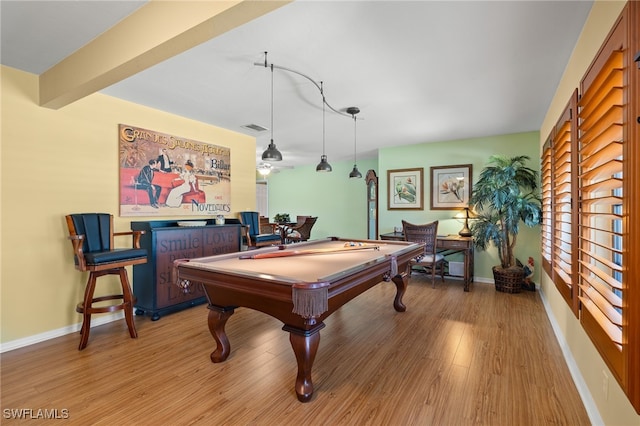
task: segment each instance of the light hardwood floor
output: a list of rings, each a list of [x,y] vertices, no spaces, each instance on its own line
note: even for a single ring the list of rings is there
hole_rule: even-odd
[[[239,308],[226,325],[232,352],[227,362],[213,365],[208,357],[215,344],[208,331],[206,305],[165,316],[156,322],[137,317],[138,339],[129,339],[124,320],[93,328],[87,349],[77,351],[79,335],[73,334],[2,354],[1,409],[29,409],[68,410],[69,420],[53,420],[50,424],[105,425],[225,424],[234,425],[586,425],[590,424],[537,293],[505,294],[496,292],[492,285],[476,283],[471,292],[463,293],[461,281],[437,282],[435,290],[426,278],[414,274],[404,299],[408,312],[398,313],[391,307],[396,287],[391,283],[380,284],[341,308],[326,320],[313,370],[315,393],[310,403],[299,403],[293,389],[297,366],[287,335],[277,320],[258,312]],[[34,420],[24,421],[2,418],[2,424],[34,424]]]

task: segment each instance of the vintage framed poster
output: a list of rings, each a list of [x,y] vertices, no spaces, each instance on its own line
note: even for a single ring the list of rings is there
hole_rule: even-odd
[[[423,185],[423,168],[413,168],[409,169],[387,170],[388,196],[388,210],[412,210],[410,209],[423,210],[423,205],[424,192]]]
[[[458,165],[431,167],[431,210],[456,210],[468,207],[469,199],[472,189],[472,164],[465,164],[463,165]]]
[[[118,124],[120,175],[119,190],[120,216],[211,216],[226,215],[231,211],[230,198],[230,185],[231,173],[229,148],[192,140],[123,124]]]

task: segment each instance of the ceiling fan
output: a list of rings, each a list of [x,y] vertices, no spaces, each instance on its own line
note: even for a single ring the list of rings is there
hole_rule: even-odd
[[[277,166],[267,162],[262,162],[257,165],[256,169],[257,169],[258,173],[265,177],[271,173],[278,173],[280,170],[285,169],[292,169],[295,167],[291,166],[277,165]]]

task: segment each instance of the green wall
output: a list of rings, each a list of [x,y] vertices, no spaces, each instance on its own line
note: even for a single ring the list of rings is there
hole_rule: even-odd
[[[394,226],[400,226],[402,219],[415,223],[424,223],[439,219],[438,234],[456,234],[462,228],[462,222],[453,218],[455,211],[429,210],[430,167],[463,164],[472,164],[474,183],[491,155],[498,154],[507,156],[528,155],[531,159],[529,167],[539,171],[540,167],[539,152],[539,132],[523,133],[469,139],[386,148],[380,151],[379,157],[380,177],[380,188],[385,188],[380,194],[380,203],[381,209],[379,223],[380,232],[391,232]],[[387,199],[387,169],[424,167],[425,211],[386,211]],[[525,263],[529,256],[533,257],[536,265],[540,265],[540,229],[523,226],[519,235],[516,250],[516,256]],[[485,252],[475,251],[475,279],[493,282],[492,266],[500,264],[495,248]],[[539,280],[538,267],[533,280]]]
[[[338,163],[334,162],[329,158],[333,171],[329,173],[320,173],[315,171],[315,165],[305,166],[268,175],[269,216],[272,220],[276,213],[289,213],[293,221],[297,215],[310,215],[319,217],[311,232],[312,239],[338,236],[346,238],[365,239],[367,234],[366,213],[366,187],[363,179],[352,179],[348,177],[353,167],[353,161]],[[358,160],[358,168],[364,176],[369,169],[377,170],[377,160]]]
[[[463,164],[472,164],[474,182],[491,154],[500,154],[508,156],[527,155],[531,158],[530,167],[539,171],[539,132],[529,132],[516,134],[384,148],[380,152],[377,160],[359,161],[359,169],[364,175],[368,169],[374,169],[379,178],[379,233],[393,232],[394,226],[401,226],[402,219],[415,223],[424,223],[439,219],[439,234],[456,234],[462,227],[462,222],[453,218],[455,211],[429,210],[430,167]],[[332,163],[333,172],[326,174],[316,172],[313,166],[282,171],[269,177],[269,214],[272,218],[277,212],[289,213],[293,216],[306,214],[315,215],[319,217],[312,233],[312,239],[335,235],[343,237],[366,238],[366,194],[364,181],[347,178],[353,163]],[[418,211],[387,211],[387,170],[424,167],[425,209]],[[536,265],[540,265],[540,228],[521,227],[515,254],[524,262],[530,256],[534,258]],[[475,276],[477,280],[493,282],[491,267],[499,263],[496,250],[492,249],[486,252],[475,251]],[[539,276],[539,268],[536,267],[535,281]]]

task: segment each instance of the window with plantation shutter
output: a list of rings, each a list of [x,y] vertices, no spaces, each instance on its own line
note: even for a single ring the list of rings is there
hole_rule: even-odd
[[[543,269],[552,277],[551,255],[552,239],[552,201],[551,158],[551,135],[545,143],[542,150],[541,163],[541,184],[542,216],[541,235],[542,263]]]
[[[578,314],[577,288],[574,277],[573,267],[577,262],[577,254],[573,248],[576,246],[575,238],[577,234],[577,203],[578,191],[576,183],[577,157],[577,127],[576,115],[577,91],[576,89],[553,131],[551,159],[552,169],[551,179],[552,188],[552,278],[560,293],[571,307],[574,314]]]
[[[579,92],[575,92],[542,148],[541,163],[543,212],[542,245],[543,267],[573,311],[637,412],[640,413],[640,2],[628,1],[621,15],[581,81]]]
[[[579,287],[580,322],[634,406],[640,413],[640,317],[635,313],[640,309],[639,278],[640,260],[638,218],[638,194],[640,182],[638,151],[638,130],[635,115],[639,113],[637,94],[640,76],[631,56],[640,43],[634,36],[635,26],[640,25],[640,7],[634,2],[628,2],[619,20],[581,82],[581,95],[578,105],[578,189],[580,204],[578,214],[578,262],[574,269]]]
[[[590,86],[585,88],[580,104],[580,194],[581,198],[580,221],[580,255],[579,268],[583,322],[599,347],[609,354],[613,365],[619,370],[622,366],[620,361],[623,328],[622,317],[622,274],[623,268],[622,247],[625,243],[624,236],[615,230],[620,228],[622,216],[618,211],[623,202],[623,154],[624,60],[623,50],[614,50]],[[616,248],[614,241],[618,241],[621,248]]]

